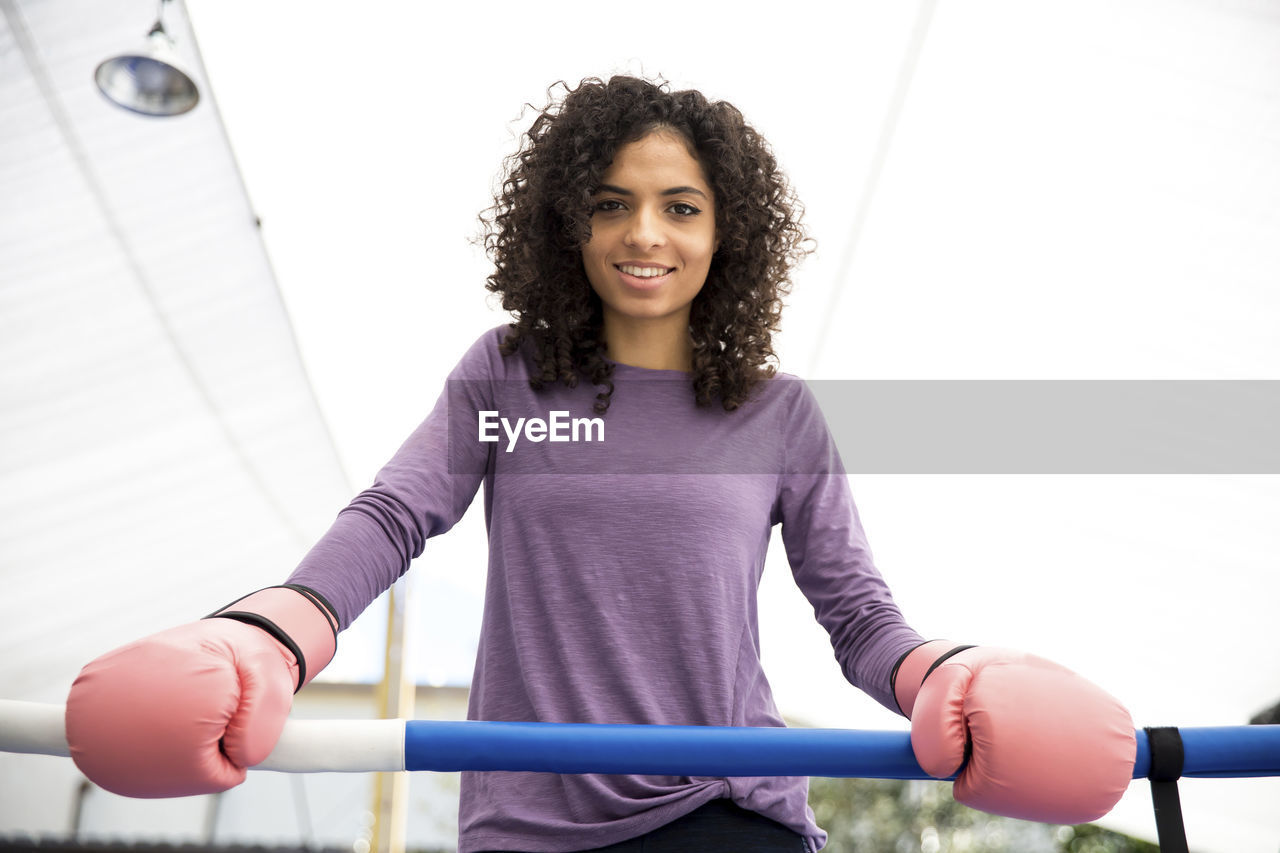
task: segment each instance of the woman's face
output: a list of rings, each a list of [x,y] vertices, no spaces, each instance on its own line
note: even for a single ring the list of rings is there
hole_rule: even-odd
[[[595,193],[590,238],[582,250],[584,269],[592,287],[602,301],[606,326],[660,322],[687,329],[691,302],[704,285],[717,244],[715,200],[702,168],[679,135],[659,130],[620,148]]]

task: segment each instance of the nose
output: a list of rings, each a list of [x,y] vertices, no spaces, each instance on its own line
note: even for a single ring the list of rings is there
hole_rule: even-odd
[[[663,230],[659,212],[651,209],[646,205],[640,205],[628,220],[624,241],[628,246],[639,249],[647,249],[663,245],[665,241],[665,235]]]

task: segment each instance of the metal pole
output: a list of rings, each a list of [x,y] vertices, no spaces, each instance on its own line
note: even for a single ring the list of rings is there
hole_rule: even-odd
[[[410,719],[414,716],[415,690],[407,671],[406,648],[408,583],[407,578],[401,578],[389,591],[386,643],[384,653],[384,676],[378,690],[379,716],[383,719]],[[377,853],[404,853],[406,842],[408,792],[409,776],[405,772],[385,773],[377,774],[375,785],[371,850]]]

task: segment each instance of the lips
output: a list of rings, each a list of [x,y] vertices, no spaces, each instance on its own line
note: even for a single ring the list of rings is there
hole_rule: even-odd
[[[649,264],[632,264],[624,263],[614,265],[619,271],[631,276],[639,278],[651,278],[664,276],[675,270],[673,267],[662,266]]]
[[[633,292],[655,292],[663,288],[672,276],[676,268],[656,265],[630,264],[614,264],[619,276],[619,280],[624,287]]]

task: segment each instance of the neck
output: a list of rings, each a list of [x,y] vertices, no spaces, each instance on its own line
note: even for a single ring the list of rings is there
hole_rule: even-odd
[[[692,371],[692,342],[689,334],[687,315],[642,322],[621,322],[606,310],[603,327],[603,337],[607,344],[607,353],[610,360],[621,364],[650,369]]]

